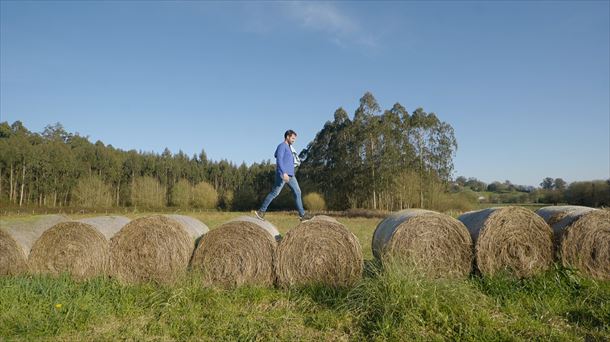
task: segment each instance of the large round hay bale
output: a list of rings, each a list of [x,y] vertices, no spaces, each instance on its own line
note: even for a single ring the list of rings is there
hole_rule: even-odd
[[[71,274],[75,279],[87,279],[95,276],[108,274],[110,259],[109,239],[117,233],[125,225],[131,220],[121,216],[101,216],[58,223],[46,231],[37,239],[32,248],[29,259],[30,268],[32,272],[56,275],[66,272]]]
[[[567,220],[564,222],[573,222],[576,218],[581,216],[581,214],[596,210],[593,208],[582,206],[574,206],[568,205],[566,206],[551,206],[540,208],[535,212],[540,216],[553,228],[557,223],[561,221],[567,216],[572,216],[571,220]]]
[[[578,206],[555,206],[538,209],[537,213],[553,228],[556,247],[563,266],[576,268],[585,274],[600,280],[610,280],[610,211]]]
[[[197,219],[190,216],[174,214],[163,215],[176,221],[181,225],[193,239],[197,240],[201,238],[205,234],[210,230],[204,223]]]
[[[302,223],[288,232],[284,238],[279,243],[276,254],[275,268],[278,285],[285,287],[293,285],[318,284],[324,284],[337,287],[352,285],[361,278],[363,267],[363,258],[360,244],[357,238],[342,224],[331,217],[317,216],[310,220]]]
[[[161,215],[154,215],[135,219],[126,225],[110,240],[111,262],[111,275],[123,283],[135,283],[148,281],[165,284],[172,283],[186,272],[190,258],[194,249],[196,239],[205,233],[206,226],[195,220],[184,219],[182,223],[174,218]],[[187,225],[183,222],[191,222]]]
[[[315,220],[313,221],[319,220],[323,220],[330,221],[335,223],[339,223],[340,224],[334,217],[326,215],[316,215],[310,220]]]
[[[492,275],[500,271],[507,271],[518,277],[527,277],[548,269],[552,264],[552,232],[550,228],[542,218],[531,211],[520,207],[500,207],[465,213],[458,218],[468,229],[475,244],[475,258],[478,269],[483,275]]]
[[[270,222],[247,216],[242,216],[229,221],[214,229],[203,236],[194,253],[191,262],[191,269],[200,271],[206,284],[224,287],[233,287],[246,284],[269,286],[273,285],[275,279],[273,265],[279,232]]]
[[[472,267],[473,255],[472,240],[468,230],[461,222],[447,215],[432,211],[420,209],[407,209],[391,215],[378,224],[373,236],[372,247],[374,256],[384,262],[396,262],[409,265],[431,277],[463,277],[469,274]]]
[[[31,248],[34,243],[43,233],[43,232],[59,222],[65,221],[69,218],[63,215],[43,215],[23,218],[9,219],[4,219],[0,220],[0,275],[15,275],[24,273],[28,271],[28,258]]]

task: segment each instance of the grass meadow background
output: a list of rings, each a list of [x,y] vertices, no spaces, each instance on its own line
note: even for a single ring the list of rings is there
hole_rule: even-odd
[[[148,340],[259,341],[276,340],[361,341],[365,340],[384,341],[442,341],[453,340],[478,341],[610,341],[610,282],[593,281],[557,265],[546,273],[529,279],[517,280],[505,275],[489,278],[473,274],[465,280],[429,280],[407,270],[395,269],[381,270],[373,260],[370,243],[379,218],[337,218],[356,235],[362,244],[365,261],[365,276],[354,288],[336,289],[315,285],[285,290],[272,288],[246,287],[230,290],[203,287],[197,274],[191,273],[172,286],[150,284],[122,285],[111,279],[97,278],[84,282],[75,282],[68,276],[54,278],[43,276],[0,277],[0,340],[14,341],[51,340]],[[213,229],[229,219],[245,214],[232,212],[186,213],[197,218]],[[285,213],[268,213],[267,219],[276,225],[282,234],[298,224],[297,215]],[[130,213],[125,216],[132,218],[152,213]],[[94,215],[69,215],[73,219]],[[2,218],[8,221],[19,216],[11,215]]]

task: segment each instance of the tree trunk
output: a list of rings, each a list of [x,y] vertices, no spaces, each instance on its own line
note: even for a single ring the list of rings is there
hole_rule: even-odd
[[[120,187],[120,178],[117,185],[116,198],[116,206],[119,207],[119,203]]]
[[[13,195],[13,163],[11,163],[10,168],[9,188],[9,203],[13,202],[12,201]]]
[[[376,193],[374,188],[373,190],[373,194],[372,194],[373,199],[372,203],[373,207],[373,209],[377,209],[376,206],[377,208]]]
[[[15,173],[15,177],[12,188],[13,188],[12,201],[12,203],[17,203],[17,197],[18,179],[18,175],[16,171]]]
[[[54,183],[53,200],[53,207],[57,206],[56,205],[57,199],[57,190],[59,186],[58,185],[59,181],[57,177],[54,178]]]
[[[25,182],[25,162],[23,163],[22,174],[22,180],[20,196],[19,205],[21,207],[23,203],[24,190]]]
[[[34,191],[33,190],[32,183],[30,183],[29,185],[28,183],[28,188],[26,192],[25,191],[26,196],[24,196],[25,198],[25,202],[26,206],[32,203],[32,199]]]
[[[18,172],[19,171],[15,170],[15,174],[14,189],[14,193],[13,198],[14,204],[17,204],[18,198],[17,200],[18,194],[19,186],[18,188],[19,181]]]
[[[131,185],[130,196],[129,200],[130,204],[131,205],[135,207],[134,202],[134,196],[135,178],[135,172],[136,171],[132,170],[132,181]]]
[[[372,136],[369,136],[370,140],[370,144],[371,148],[370,153],[370,160],[372,173],[373,197],[373,209],[377,209],[376,187],[375,171],[374,156],[374,142]]]
[[[423,208],[424,206],[423,184],[424,165],[423,162],[423,148],[421,140],[419,141],[420,149],[420,169],[421,167],[420,174],[420,208]]]

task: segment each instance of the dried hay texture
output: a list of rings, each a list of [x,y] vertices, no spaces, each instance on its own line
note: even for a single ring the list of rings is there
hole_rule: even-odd
[[[361,278],[363,269],[363,259],[361,247],[357,238],[343,225],[334,219],[326,216],[317,216],[310,220],[302,223],[288,232],[278,245],[275,264],[277,282],[279,286],[286,287],[295,285],[318,284],[323,284],[335,287],[351,286]]]
[[[210,230],[204,223],[197,219],[190,216],[173,214],[163,215],[176,221],[181,224],[182,228],[186,230],[186,231],[192,238],[196,240],[200,238]]]
[[[101,275],[107,275],[109,271],[110,256],[109,239],[131,220],[121,216],[100,216],[73,221],[61,222],[46,230],[34,244],[29,257],[30,270],[34,273],[40,273],[58,275],[65,272],[71,274],[75,279],[82,280]]]
[[[154,215],[135,219],[126,225],[110,240],[111,262],[111,275],[120,281],[125,283],[154,282],[162,284],[171,284],[184,275],[195,246],[195,240],[205,233],[203,224],[194,220],[184,219],[182,223],[171,217],[160,215]],[[187,226],[183,223],[187,221],[191,223]]]
[[[191,269],[200,271],[206,284],[229,288],[247,284],[252,285],[273,286],[275,277],[273,267],[279,232],[270,222],[247,216],[241,216],[225,223],[203,236],[194,253],[191,263]]]
[[[552,232],[550,228],[542,218],[531,211],[520,207],[498,207],[465,213],[458,218],[468,228],[475,246],[475,259],[477,267],[483,275],[492,275],[502,271],[507,271],[518,277],[528,277],[549,269],[553,261]]]
[[[610,211],[578,206],[556,206],[541,208],[536,212],[553,228],[556,249],[562,263],[566,267],[572,267],[591,277],[602,280],[610,280]]]
[[[37,239],[48,229],[60,222],[68,220],[67,216],[61,215],[45,215],[24,218],[0,220],[0,276],[7,275],[16,275],[28,272],[28,257],[32,246]]]
[[[465,277],[471,272],[473,259],[473,251],[472,240],[468,230],[461,222],[447,215],[432,211],[420,209],[407,209],[390,215],[378,225],[373,235],[372,248],[374,256],[382,261],[382,263],[395,262],[405,266],[410,266],[432,278],[447,277]]]

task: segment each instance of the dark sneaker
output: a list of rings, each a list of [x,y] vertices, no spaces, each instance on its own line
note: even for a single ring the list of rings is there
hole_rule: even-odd
[[[255,214],[257,218],[264,221],[265,212],[259,211],[260,210],[255,210]]]
[[[300,222],[306,222],[312,219],[312,216],[308,214],[304,214],[306,215],[300,216]]]

